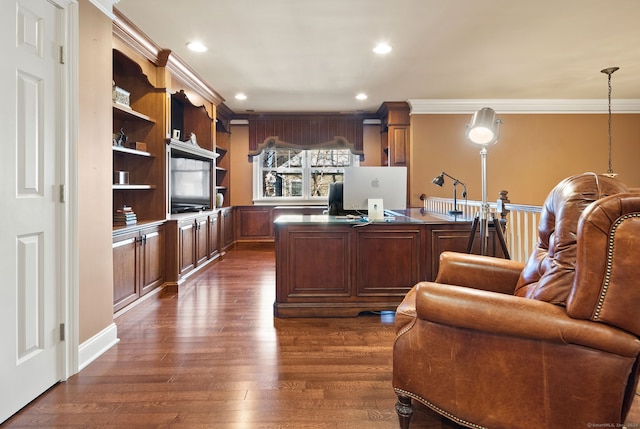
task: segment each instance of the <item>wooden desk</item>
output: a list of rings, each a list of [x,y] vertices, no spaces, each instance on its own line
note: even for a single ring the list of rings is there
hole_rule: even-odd
[[[274,314],[278,317],[354,317],[365,311],[394,310],[411,287],[420,281],[435,279],[440,253],[445,250],[466,251],[471,224],[470,220],[456,220],[450,217],[428,214],[404,212],[412,216],[397,215],[394,220],[378,221],[371,223],[325,215],[283,215],[274,220],[276,260],[276,300],[274,304]]]

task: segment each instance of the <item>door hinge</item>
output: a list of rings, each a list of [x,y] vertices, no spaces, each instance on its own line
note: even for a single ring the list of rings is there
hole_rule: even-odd
[[[65,185],[63,184],[61,185],[59,185],[59,200],[61,203],[65,203],[66,201],[66,192]]]
[[[60,333],[59,331],[60,337],[60,341],[65,341],[65,325],[66,324],[62,323],[60,325]]]
[[[65,64],[64,51],[64,46],[60,46],[59,49],[59,60],[60,64]]]

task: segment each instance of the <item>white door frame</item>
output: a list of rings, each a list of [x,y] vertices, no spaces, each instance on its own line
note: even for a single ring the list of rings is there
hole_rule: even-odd
[[[66,240],[61,245],[66,258],[62,275],[63,292],[61,298],[61,313],[65,321],[66,331],[62,362],[61,374],[63,381],[78,372],[79,328],[79,314],[80,310],[79,293],[78,232],[78,136],[79,95],[78,90],[79,46],[79,11],[78,0],[54,0],[65,7],[65,14],[67,34],[65,35],[67,47],[65,57],[67,64],[66,75],[64,121],[66,125],[65,146],[65,160],[66,167],[64,180],[67,204],[63,204],[65,212],[63,218],[65,233],[60,235]]]
[[[79,296],[78,235],[78,176],[77,154],[79,98],[78,87],[79,49],[79,6],[77,0],[48,0],[64,10],[63,16],[64,21],[63,26],[65,30],[63,59],[67,66],[62,77],[63,86],[61,106],[65,106],[59,114],[63,144],[62,157],[58,162],[63,166],[60,182],[64,187],[64,196],[66,203],[61,205],[62,230],[60,235],[62,242],[58,244],[61,251],[61,263],[60,284],[62,285],[59,300],[60,313],[65,323],[65,339],[60,351],[61,362],[60,375],[62,381],[78,372],[79,326]]]
[[[64,238],[64,243],[61,243],[63,265],[61,276],[62,292],[60,298],[60,311],[66,327],[66,335],[60,361],[63,368],[60,368],[61,379],[65,380],[79,371],[79,346],[79,278],[78,219],[78,179],[77,150],[79,119],[79,90],[78,86],[79,52],[79,0],[47,0],[64,9],[65,42],[66,46],[65,60],[68,66],[64,78],[65,108],[59,120],[64,124],[65,135],[64,139],[65,159],[61,160],[65,165],[62,182],[65,186],[67,203],[63,205],[63,232],[60,236]],[[113,7],[120,0],[87,0],[111,19],[115,18]]]

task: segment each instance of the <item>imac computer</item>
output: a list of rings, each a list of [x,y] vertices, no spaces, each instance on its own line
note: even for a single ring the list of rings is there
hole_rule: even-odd
[[[369,211],[374,207],[381,206],[385,210],[406,210],[407,167],[379,167],[367,166],[365,167],[345,167],[343,187],[343,209],[347,211]]]

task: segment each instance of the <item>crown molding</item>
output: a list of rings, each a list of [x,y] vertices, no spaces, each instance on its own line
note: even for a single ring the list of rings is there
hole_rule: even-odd
[[[497,112],[505,114],[592,114],[608,113],[608,103],[606,99],[484,99],[461,99],[457,100],[447,99],[411,99],[407,101],[410,106],[412,115],[417,114],[471,114],[483,107],[491,107]],[[640,99],[618,99],[611,102],[612,113],[640,113]]]
[[[136,26],[116,9],[113,9],[113,36],[119,39],[141,56],[156,65],[160,65],[164,66],[170,51],[165,51],[158,45],[150,39]]]
[[[206,82],[189,66],[180,58],[175,53],[171,53],[167,62],[167,67],[173,74],[184,82],[193,90],[207,100],[211,102],[216,106],[221,104],[226,100]]]
[[[223,97],[218,93],[188,65],[174,53],[167,49],[163,49],[149,38],[148,36],[120,12],[116,9],[113,10],[113,35],[122,41],[137,53],[159,67],[165,67],[176,77],[191,89],[207,100],[217,106],[225,101]]]
[[[115,16],[113,12],[113,6],[121,0],[89,0],[90,3],[97,7],[97,8],[111,19],[114,20]]]

